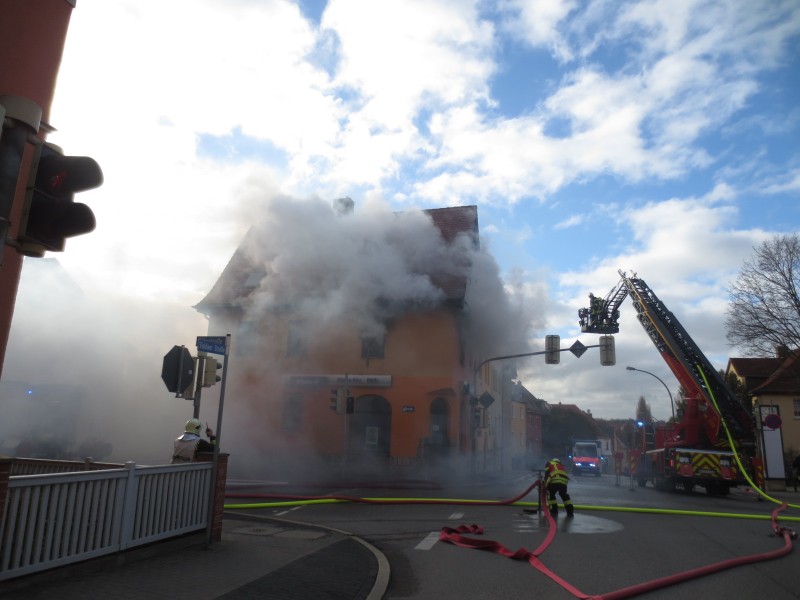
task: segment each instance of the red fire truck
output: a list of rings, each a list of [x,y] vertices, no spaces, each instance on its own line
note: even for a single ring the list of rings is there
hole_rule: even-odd
[[[657,489],[666,490],[682,489],[689,492],[695,486],[701,486],[711,495],[727,494],[731,487],[747,484],[741,467],[749,468],[755,445],[753,420],[749,412],[730,389],[680,323],[642,279],[619,270],[621,280],[603,299],[590,294],[590,307],[579,311],[582,332],[607,335],[619,332],[619,306],[630,295],[639,321],[685,392],[684,405],[678,412],[676,423],[658,426],[642,424],[642,451],[637,471],[638,484],[643,487],[650,480]]]
[[[579,475],[589,473],[595,476],[601,476],[603,471],[603,462],[600,441],[592,440],[574,440],[572,447],[572,452],[570,456],[572,467],[572,473]]]

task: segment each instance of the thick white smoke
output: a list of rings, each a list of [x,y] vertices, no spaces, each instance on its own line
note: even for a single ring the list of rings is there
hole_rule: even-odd
[[[263,207],[248,238],[247,252],[255,268],[264,270],[261,285],[247,300],[248,320],[257,320],[259,315],[286,304],[310,326],[323,326],[341,320],[354,324],[366,333],[382,334],[387,320],[402,312],[433,309],[445,303],[446,295],[436,282],[465,279],[469,333],[489,351],[525,351],[531,311],[522,303],[514,305],[492,256],[481,249],[470,235],[464,234],[447,244],[429,216],[423,211],[392,212],[385,206],[372,205],[344,214],[337,213],[332,204],[318,199],[297,200],[285,198],[273,198]]]

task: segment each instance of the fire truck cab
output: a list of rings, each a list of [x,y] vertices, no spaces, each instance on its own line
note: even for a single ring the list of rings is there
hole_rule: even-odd
[[[598,477],[601,476],[603,468],[602,459],[599,442],[593,441],[575,441],[572,448],[571,460],[573,473],[579,475],[586,473],[592,474]]]

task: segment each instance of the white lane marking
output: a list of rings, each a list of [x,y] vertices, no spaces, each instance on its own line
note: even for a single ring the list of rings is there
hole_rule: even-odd
[[[419,543],[415,546],[415,550],[430,550],[435,544],[439,539],[439,532],[431,532]]]
[[[302,508],[302,506],[296,506],[281,512],[275,513],[279,516],[282,516],[289,513],[290,512]]]
[[[451,514],[448,518],[451,520],[457,520],[463,518],[464,514],[465,513],[460,512],[456,512]]]

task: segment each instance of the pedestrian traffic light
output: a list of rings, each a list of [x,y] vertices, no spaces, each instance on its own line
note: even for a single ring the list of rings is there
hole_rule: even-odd
[[[217,374],[217,371],[223,367],[214,357],[206,357],[205,360],[203,376],[203,387],[210,387],[221,381],[221,376]]]
[[[545,339],[545,360],[546,364],[559,364],[560,360],[560,335],[547,335]]]
[[[337,414],[342,414],[343,410],[344,391],[340,389],[331,389],[330,405],[329,408]]]
[[[599,338],[600,356],[600,360],[601,366],[613,366],[616,364],[615,351],[615,341],[613,336],[609,335],[604,335]]]
[[[93,158],[81,156],[65,156],[59,147],[48,143],[37,144],[31,167],[17,238],[20,252],[27,256],[42,257],[47,250],[59,252],[64,250],[66,238],[85,234],[94,230],[96,223],[92,210],[84,204],[74,202],[73,194],[98,187],[103,183],[102,170]]]
[[[346,399],[346,414],[353,414],[354,412],[354,397],[349,395]]]

